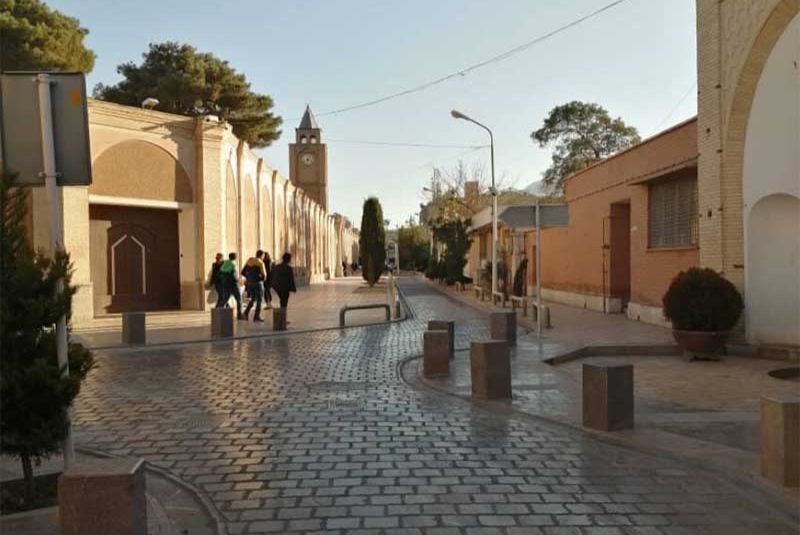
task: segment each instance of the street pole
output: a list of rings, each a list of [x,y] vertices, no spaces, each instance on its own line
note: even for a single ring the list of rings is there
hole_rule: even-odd
[[[40,125],[42,138],[43,174],[51,212],[51,250],[54,255],[58,249],[63,249],[63,222],[58,190],[52,115],[51,92],[52,80],[48,74],[38,74],[34,80],[38,87]],[[57,360],[64,376],[69,375],[68,351],[66,321],[66,316],[62,315],[57,321],[56,326]],[[68,429],[66,438],[63,445],[65,469],[69,468],[72,464],[74,459],[74,452],[71,425],[71,412],[68,408]],[[56,284],[56,294],[61,295],[64,291],[64,282],[61,278]]]
[[[541,288],[541,239],[540,216],[540,206],[538,198],[535,203],[535,215],[536,237],[535,243],[536,249],[535,261],[536,263],[536,295],[537,317],[537,337],[541,337],[542,321]]]

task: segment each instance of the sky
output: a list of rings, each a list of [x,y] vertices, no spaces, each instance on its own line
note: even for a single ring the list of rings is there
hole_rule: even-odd
[[[433,167],[452,168],[461,158],[467,165],[482,164],[489,170],[489,150],[469,148],[488,144],[488,135],[479,127],[451,118],[450,109],[457,109],[492,128],[495,140],[496,175],[507,185],[522,188],[539,179],[550,162],[550,152],[529,139],[553,107],[574,100],[596,102],[635,127],[644,138],[696,114],[695,0],[627,0],[594,18],[508,58],[417,93],[345,113],[329,114],[325,112],[383,97],[459,71],[521,45],[607,5],[612,0],[282,0],[229,0],[222,2],[187,0],[49,0],[48,5],[78,19],[90,31],[85,43],[97,53],[97,62],[87,81],[90,90],[96,83],[113,84],[120,79],[115,66],[127,61],[139,62],[149,43],[169,40],[189,43],[201,51],[213,53],[247,76],[254,91],[273,96],[275,112],[284,118],[283,136],[270,147],[256,151],[272,166],[288,177],[288,147],[306,104],[310,105],[322,129],[322,141],[328,143],[329,210],[343,214],[359,225],[363,200],[372,194],[381,200],[385,217],[393,228],[413,215],[427,198],[421,188],[429,183]],[[461,147],[408,147],[352,143],[358,141],[452,145]]]

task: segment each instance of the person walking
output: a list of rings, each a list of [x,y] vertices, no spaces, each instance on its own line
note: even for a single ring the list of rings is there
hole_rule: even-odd
[[[268,309],[272,308],[272,297],[271,292],[272,272],[273,266],[270,254],[266,251],[264,254],[264,265],[266,273],[266,277],[263,285],[264,289],[265,307]]]
[[[217,295],[217,300],[215,306],[217,308],[221,308],[226,304],[223,300],[224,294],[224,288],[221,271],[221,268],[224,262],[222,253],[216,253],[214,262],[212,263],[208,278],[206,285],[207,289],[213,288]]]
[[[241,320],[245,318],[242,312],[242,297],[239,289],[238,272],[236,264],[237,255],[234,251],[228,254],[228,259],[224,262],[220,269],[223,282],[223,292],[224,296],[223,301],[225,307],[228,303],[231,296],[235,299],[237,307],[237,319]]]
[[[254,322],[263,322],[261,315],[261,309],[263,294],[263,285],[266,278],[266,273],[264,264],[262,260],[264,254],[263,250],[258,250],[255,257],[249,258],[241,272],[245,279],[246,290],[249,296],[249,301],[244,313],[244,319],[248,321],[250,310],[255,306]]]
[[[292,254],[287,252],[282,257],[282,262],[274,267],[272,271],[272,287],[276,292],[279,298],[280,304],[280,308],[287,308],[289,299],[290,292],[296,292],[296,288],[293,270],[291,264]]]

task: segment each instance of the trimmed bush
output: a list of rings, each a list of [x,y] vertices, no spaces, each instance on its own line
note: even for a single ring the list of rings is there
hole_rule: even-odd
[[[743,309],[743,300],[739,292],[733,284],[712,269],[691,268],[678,274],[672,281],[663,298],[663,308],[665,317],[672,322],[673,328],[678,330],[710,332],[729,331],[736,325]]]
[[[385,268],[386,258],[385,232],[382,208],[378,199],[374,197],[370,197],[364,202],[360,229],[359,248],[362,264],[362,276],[370,286],[374,286],[378,281],[382,272]]]

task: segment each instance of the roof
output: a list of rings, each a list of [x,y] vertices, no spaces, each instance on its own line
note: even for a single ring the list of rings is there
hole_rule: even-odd
[[[298,130],[320,129],[313,114],[310,109],[310,106],[307,105],[304,114],[298,127]]]
[[[535,228],[535,203],[522,205],[498,206],[498,222],[515,231],[521,231]],[[565,203],[554,204],[550,203],[546,204],[542,203],[540,207],[540,223],[542,228],[568,225],[568,207]],[[469,229],[470,233],[484,226],[491,224],[491,207],[486,207],[472,216],[472,223]]]

